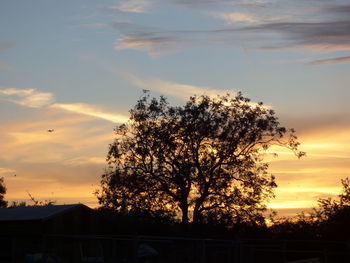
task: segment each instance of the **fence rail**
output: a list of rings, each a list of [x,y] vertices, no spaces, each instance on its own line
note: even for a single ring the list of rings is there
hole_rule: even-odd
[[[344,242],[334,242],[299,240],[229,240],[150,236],[89,235],[29,235],[15,236],[0,236],[0,263],[51,262],[78,263],[82,262],[99,263],[141,263],[145,262],[190,263],[260,263],[267,262],[271,263],[308,262],[300,260],[310,259],[310,262],[337,263],[350,262],[350,255],[349,244]]]

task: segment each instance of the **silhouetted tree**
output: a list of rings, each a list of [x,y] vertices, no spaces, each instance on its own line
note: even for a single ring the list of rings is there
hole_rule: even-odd
[[[322,198],[318,200],[318,207],[314,208],[312,212],[299,214],[297,217],[288,219],[276,220],[270,229],[275,237],[284,238],[309,239],[319,239],[348,240],[350,233],[348,225],[350,221],[350,182],[349,178],[346,178],[341,181],[343,187],[343,191],[338,197],[338,199],[328,198]]]
[[[346,178],[341,180],[342,185],[343,189],[342,193],[338,196],[338,200],[335,200],[331,198],[322,198],[318,200],[319,207],[314,210],[314,216],[316,216],[319,221],[324,221],[329,220],[337,216],[342,213],[346,210],[350,209],[350,182],[349,178]]]
[[[324,238],[333,239],[343,239],[348,240],[350,235],[349,223],[350,221],[350,182],[349,177],[341,180],[342,185],[343,189],[341,194],[338,197],[338,199],[327,198],[318,200],[319,205],[318,208],[314,209],[313,217],[317,219],[317,226],[320,232]]]
[[[57,201],[49,200],[38,200],[33,197],[28,191],[27,193],[32,203],[33,204],[29,204],[25,201],[12,201],[9,205],[8,203],[8,208],[17,207],[34,206],[50,206],[55,204],[56,202]]]
[[[4,182],[4,178],[0,178],[0,208],[6,208],[7,206],[7,201],[4,200],[4,196],[6,193],[6,188]]]
[[[27,203],[24,201],[12,201],[8,206],[9,208],[14,207],[23,207],[27,206]]]
[[[274,218],[272,224],[269,228],[272,237],[280,239],[292,239],[303,240],[318,239],[321,237],[318,225],[318,221],[316,217],[315,217],[313,213],[309,214],[309,213],[302,212],[296,216],[289,218]]]
[[[276,187],[274,177],[267,172],[268,164],[263,162],[264,155],[270,146],[277,145],[287,147],[301,157],[302,153],[297,151],[298,143],[293,130],[288,130],[280,125],[274,111],[260,103],[253,103],[239,93],[234,98],[229,95],[212,98],[204,95],[191,97],[183,107],[170,106],[165,97],[151,98],[147,91],[131,111],[130,121],[115,128],[116,140],[110,145],[107,159],[109,166],[102,176],[101,185],[102,189],[96,193],[102,207],[114,209],[123,213],[127,213],[138,210],[160,215],[175,216],[181,213],[181,220],[185,224],[191,221],[195,223],[209,222],[215,220],[230,224],[245,221],[261,221],[265,201],[273,196],[273,188]]]
[[[30,200],[33,204],[34,205],[27,205],[25,201],[24,203],[24,206],[50,206],[55,204],[56,202],[57,201],[49,200],[38,200],[33,197],[29,192],[27,192],[28,196],[29,194]],[[18,204],[23,204],[23,202],[22,202]]]

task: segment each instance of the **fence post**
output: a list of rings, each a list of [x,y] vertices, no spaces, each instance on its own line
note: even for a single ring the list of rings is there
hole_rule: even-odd
[[[322,262],[327,263],[328,263],[328,252],[327,248],[324,248],[323,252],[324,256],[324,261]]]
[[[243,242],[242,240],[239,244],[239,263],[242,263],[242,259],[244,251],[243,250]]]
[[[250,254],[249,258],[250,258],[249,262],[252,263],[254,263],[255,254],[255,250],[254,247],[251,246],[249,249],[250,253],[248,254]]]
[[[139,245],[138,237],[134,237],[132,240],[132,261],[133,263],[137,263],[138,261],[137,252],[138,254],[138,243]]]
[[[201,263],[205,263],[206,261],[206,257],[205,259],[206,253],[206,247],[205,240],[202,240],[201,245],[201,252],[200,261]]]
[[[117,248],[116,241],[115,239],[111,239],[112,245],[112,257],[113,261],[116,261],[117,259],[117,251],[116,253]]]
[[[15,236],[11,236],[11,262],[13,263],[17,262],[15,260],[16,251],[15,253],[15,244],[16,246]]]
[[[286,244],[286,240],[283,240],[283,263],[287,262],[287,256],[286,253],[287,255]]]

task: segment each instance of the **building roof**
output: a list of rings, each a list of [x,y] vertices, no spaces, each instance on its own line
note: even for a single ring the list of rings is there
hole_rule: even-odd
[[[61,205],[39,206],[13,207],[9,208],[0,208],[0,221],[21,221],[42,220],[47,220],[51,218],[78,208],[91,209],[86,206],[82,204],[71,204],[69,205]]]

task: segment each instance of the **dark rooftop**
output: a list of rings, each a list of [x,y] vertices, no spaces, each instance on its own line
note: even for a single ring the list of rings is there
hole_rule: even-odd
[[[61,205],[39,206],[16,207],[8,208],[0,208],[0,221],[20,221],[41,220],[46,220],[56,216],[78,208],[82,207],[86,209],[91,209],[86,206],[82,204],[71,204],[69,205]]]

